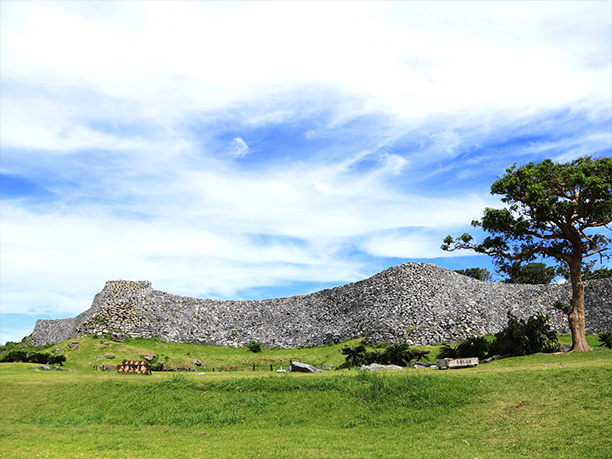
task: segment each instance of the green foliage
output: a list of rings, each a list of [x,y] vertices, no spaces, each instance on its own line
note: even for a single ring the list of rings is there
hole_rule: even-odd
[[[481,360],[491,355],[523,355],[555,352],[561,349],[555,332],[548,325],[549,317],[539,313],[525,321],[520,320],[509,314],[508,326],[500,332],[495,334],[492,341],[483,336],[472,336],[453,344],[444,343],[440,348],[438,355],[438,359],[451,358],[462,358],[477,357]]]
[[[426,359],[427,357],[431,352],[431,351],[419,349],[413,349],[415,348],[411,349],[410,348],[411,360],[413,360],[420,361]]]
[[[459,357],[458,356],[457,348],[457,344],[453,345],[448,343],[443,343],[439,350],[438,355],[438,359],[452,358],[450,359]]]
[[[3,345],[0,345],[0,354],[14,350],[26,351],[26,353],[31,353],[39,351],[44,349],[44,346],[36,346],[28,342],[27,338],[23,338],[20,342],[7,342]]]
[[[256,341],[251,341],[248,347],[249,351],[254,352],[252,353],[257,353],[262,351],[262,346],[264,345],[260,342]]]
[[[514,166],[506,170],[506,174],[492,184],[490,193],[503,196],[501,200],[507,206],[501,209],[486,208],[481,220],[473,221],[472,225],[490,234],[479,244],[467,233],[455,238],[449,236],[444,239],[441,249],[448,251],[467,249],[492,256],[497,267],[504,272],[520,269],[521,264],[532,262],[538,257],[548,257],[565,266],[569,270],[572,281],[579,282],[584,259],[594,255],[606,258],[612,239],[604,232],[595,232],[612,222],[612,157],[597,158],[583,157],[568,163],[556,163],[551,160],[545,160],[538,164],[530,163],[520,167]],[[584,311],[579,307],[569,318],[576,349],[587,350],[584,334]],[[584,303],[584,293],[582,289],[574,289],[574,308]],[[582,336],[577,336],[578,330]]]
[[[470,235],[466,234],[454,239],[450,235],[443,241],[442,250],[470,249],[491,255],[498,266],[510,268],[516,261],[531,262],[536,254],[561,260],[579,254],[581,258],[606,251],[611,239],[603,234],[585,234],[584,229],[604,226],[612,221],[612,158],[606,157],[597,160],[587,157],[563,165],[547,159],[539,164],[530,163],[521,167],[514,166],[506,170],[506,174],[493,183],[490,193],[504,196],[501,200],[509,206],[502,209],[487,208],[481,221],[473,221],[472,225],[492,234],[479,244],[475,243]],[[576,237],[569,238],[568,231],[562,231],[557,222],[564,222],[568,229],[573,227]]]
[[[385,365],[409,366],[411,361],[418,360],[425,358],[431,351],[413,349],[406,343],[398,343],[392,344],[382,343],[378,343],[375,349],[368,351],[362,340],[357,346],[345,346],[341,349],[341,353],[346,356],[344,364],[340,368],[354,367],[364,365],[370,365],[374,363]]]
[[[374,363],[382,364],[384,365],[389,364],[385,350],[381,349],[375,349],[366,353],[363,359],[363,365],[370,365]]]
[[[598,339],[602,346],[607,348],[612,349],[612,332],[608,332],[606,333],[602,333],[598,334]]]
[[[48,358],[48,362],[46,362],[50,365],[58,365],[63,366],[63,363],[67,362],[66,361],[66,356],[57,354],[54,355],[52,353]]]
[[[41,352],[30,352],[16,348],[13,349],[0,355],[0,362],[24,362],[53,365],[57,364],[62,365],[66,361],[66,357],[62,355],[57,355]]]
[[[365,346],[362,341],[357,345],[353,346],[345,345],[341,350],[341,354],[345,356],[345,362],[349,367],[352,366],[354,367],[362,365],[367,351]]]
[[[590,270],[583,272],[583,279],[586,280],[607,279],[612,278],[612,269],[606,268],[600,268],[602,269]]]
[[[27,351],[16,349],[14,349],[4,353],[0,356],[0,362],[28,362],[28,355]]]
[[[510,313],[508,315],[508,326],[503,330],[495,334],[495,339],[491,345],[490,354],[496,354],[527,355],[531,354],[556,352],[560,350],[560,346],[555,332],[549,326],[549,316],[538,313],[526,320],[518,319]]]
[[[94,315],[93,318],[94,322],[100,325],[104,324],[107,322],[107,318],[101,315]]]
[[[587,280],[605,279],[612,278],[612,269],[607,268],[593,269],[596,265],[595,259],[588,262],[583,263],[582,270],[582,279],[586,281]],[[566,267],[560,266],[557,270],[559,275],[563,276],[566,280],[570,280],[569,272]]]
[[[557,275],[557,268],[548,266],[546,264],[537,262],[532,262],[525,265],[510,265],[505,272],[509,277],[503,281],[504,283],[515,284],[550,284]]]
[[[30,354],[27,358],[27,361],[32,363],[47,364],[49,363],[49,359],[50,355],[46,353],[40,353],[36,352],[38,353],[34,353]]]
[[[477,357],[481,360],[486,358],[489,354],[490,344],[486,338],[481,336],[472,336],[461,341],[456,348],[456,358],[462,358]]]
[[[471,268],[465,269],[455,270],[455,272],[466,276],[472,278],[479,280],[488,281],[492,281],[493,279],[491,273],[487,269],[483,268],[479,268]]]
[[[408,366],[413,357],[410,347],[407,343],[398,343],[389,345],[385,350],[384,353],[389,364],[393,365],[404,366]]]

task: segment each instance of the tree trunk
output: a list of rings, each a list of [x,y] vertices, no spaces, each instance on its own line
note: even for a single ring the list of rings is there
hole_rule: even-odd
[[[568,316],[570,330],[572,337],[572,344],[571,351],[589,351],[593,350],[588,345],[586,341],[584,295],[584,285],[582,279],[582,257],[578,257],[569,263],[570,278],[572,289],[572,309]]]

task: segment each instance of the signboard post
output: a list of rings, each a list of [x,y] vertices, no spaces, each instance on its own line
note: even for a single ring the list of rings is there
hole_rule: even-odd
[[[477,357],[469,358],[453,359],[447,358],[435,361],[438,369],[445,369],[457,367],[461,367],[474,366],[478,365],[479,361]]]

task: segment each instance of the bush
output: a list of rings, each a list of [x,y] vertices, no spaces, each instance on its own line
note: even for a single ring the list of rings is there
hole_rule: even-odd
[[[390,345],[386,348],[384,353],[389,364],[401,366],[408,366],[410,362],[415,358],[408,344],[406,343],[399,343]]]
[[[28,362],[28,352],[21,350],[15,349],[3,354],[0,361],[5,362]]]
[[[378,349],[374,349],[376,350],[366,352],[363,358],[363,364],[368,365],[375,363],[384,365],[388,363],[386,354],[384,350]]]
[[[46,364],[50,363],[49,362],[50,355],[46,353],[33,353],[28,356],[28,361],[32,363]]]
[[[261,342],[255,341],[251,341],[248,347],[249,351],[256,353],[261,352],[263,346]]]
[[[453,345],[447,343],[443,343],[439,351],[438,355],[438,359],[453,358],[457,358],[458,355],[457,350],[457,344]]]
[[[66,362],[66,356],[62,355],[49,355],[48,360],[48,364],[51,365],[58,365],[63,366],[63,363]]]
[[[4,345],[0,345],[0,362],[29,362],[28,354],[29,355],[37,353],[44,348],[41,346],[35,346],[28,342],[26,338],[22,338],[21,342],[6,342]]]
[[[598,338],[601,345],[610,349],[612,349],[612,332],[608,332],[606,333],[602,333],[598,334]]]
[[[526,355],[538,353],[546,353],[557,352],[561,348],[555,331],[551,329],[548,323],[549,316],[538,313],[525,321],[515,317],[510,313],[508,313],[508,326],[503,330],[495,334],[495,340],[491,345],[490,354]]]
[[[361,342],[356,346],[351,346],[345,345],[341,350],[342,355],[345,355],[345,363],[347,367],[354,366],[359,366],[363,364],[365,356],[367,352],[365,345]]]
[[[345,361],[338,369],[354,367],[364,365],[371,365],[371,364],[407,366],[414,360],[418,360],[423,358],[430,352],[413,349],[406,343],[399,343],[387,345],[379,343],[374,350],[368,351],[362,341],[356,346],[344,346],[341,350],[342,354],[346,356]]]
[[[430,352],[431,351],[427,351],[415,349],[411,349],[410,351],[412,359],[412,360],[416,360],[419,361],[425,359]]]
[[[486,358],[488,355],[490,347],[490,343],[485,337],[479,336],[473,336],[463,340],[456,346],[456,358],[462,358],[477,357],[481,360]]]

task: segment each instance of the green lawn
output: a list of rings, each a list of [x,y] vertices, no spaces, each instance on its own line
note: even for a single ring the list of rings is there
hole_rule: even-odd
[[[35,364],[10,363],[0,364],[0,457],[5,458],[329,458],[606,458],[612,457],[612,351],[542,355],[505,359],[476,367],[452,370],[412,369],[365,374],[355,370],[328,371],[320,374],[271,374],[268,361],[278,366],[278,357],[316,363],[341,364],[340,345],[284,351],[267,349],[255,355],[247,350],[157,343],[140,340],[99,347],[100,340],[81,338],[79,350],[68,352],[67,368],[77,368],[79,372],[37,370]],[[150,376],[93,372],[88,359],[109,348],[116,352],[115,363],[136,355],[118,355],[131,346],[150,353],[152,345],[173,360],[189,353],[206,364],[205,375],[157,372]],[[232,368],[241,364],[268,366],[267,371],[208,371],[211,366]]]

